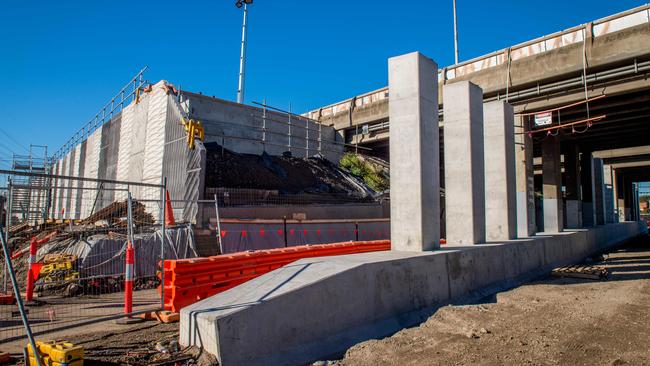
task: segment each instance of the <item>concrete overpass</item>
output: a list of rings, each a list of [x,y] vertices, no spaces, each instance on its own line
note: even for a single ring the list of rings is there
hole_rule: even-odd
[[[565,227],[573,228],[620,220],[637,219],[633,182],[650,181],[650,156],[648,152],[650,133],[650,5],[646,5],[497,51],[438,71],[438,81],[440,168],[444,172],[444,86],[468,80],[482,88],[484,101],[505,100],[514,107],[518,168],[518,193],[527,195],[534,204],[528,204],[529,232],[544,231],[543,208],[544,187],[553,186],[543,174],[544,144],[553,149],[550,139],[560,145],[562,181],[558,182],[563,200],[562,215]],[[343,135],[346,143],[360,145],[365,153],[389,160],[388,142],[390,125],[389,116],[389,91],[387,87],[306,113],[308,117],[334,127]],[[535,115],[543,110],[552,113],[551,126],[536,126]],[[603,182],[610,195],[601,199],[602,191],[595,182]],[[537,160],[539,169],[533,170],[533,159]]]
[[[598,126],[594,126],[594,131],[612,133],[612,123],[617,123],[615,130],[623,129],[619,122],[625,121],[625,131],[638,131],[640,119],[648,116],[647,102],[649,97],[650,81],[647,76],[650,71],[650,4],[516,45],[470,60],[443,68],[438,72],[440,116],[443,124],[443,85],[468,80],[483,88],[485,101],[505,100],[513,105],[517,114],[542,110],[575,102],[585,99],[585,92],[590,97],[606,95],[604,99],[590,105],[591,110],[607,110],[609,117]],[[344,135],[346,142],[375,149],[374,154],[388,158],[386,150],[389,124],[388,117],[388,86],[306,113],[308,117],[334,127]],[[570,111],[574,116],[585,111],[583,106]],[[594,144],[601,144],[603,140],[597,140]],[[572,116],[568,113],[566,121]]]

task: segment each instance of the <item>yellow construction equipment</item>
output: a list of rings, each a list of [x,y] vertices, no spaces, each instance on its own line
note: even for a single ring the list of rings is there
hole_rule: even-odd
[[[42,278],[45,284],[54,282],[76,280],[74,279],[79,279],[79,273],[74,268],[74,262],[77,260],[77,256],[66,254],[54,254],[48,255],[44,258],[44,263],[39,272],[39,277]]]
[[[37,341],[36,346],[43,365],[48,366],[83,366],[84,350],[82,346],[78,346],[66,341]],[[34,353],[29,343],[27,348],[30,366],[38,365],[37,364]]]
[[[182,118],[182,124],[184,125],[187,136],[187,140],[188,146],[192,151],[195,147],[195,139],[199,138],[202,142],[205,137],[205,132],[203,127],[200,121],[192,119],[186,120],[188,119]]]

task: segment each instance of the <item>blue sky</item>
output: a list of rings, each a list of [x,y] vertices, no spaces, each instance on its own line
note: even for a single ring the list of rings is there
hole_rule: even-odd
[[[23,1],[5,2],[0,13],[0,165],[4,168],[11,152],[24,153],[28,144],[47,144],[54,151],[84,123],[134,74],[145,65],[150,66],[146,78],[151,81],[166,79],[185,89],[232,100],[236,98],[241,16],[233,0],[191,1]],[[247,72],[246,102],[266,100],[271,105],[286,108],[291,103],[294,111],[302,112],[384,86],[387,82],[386,61],[388,57],[418,50],[435,59],[441,67],[453,63],[453,24],[451,0],[376,1],[325,0],[256,0],[251,9]],[[458,0],[461,61],[637,6],[644,1],[616,0],[580,0],[512,1]]]

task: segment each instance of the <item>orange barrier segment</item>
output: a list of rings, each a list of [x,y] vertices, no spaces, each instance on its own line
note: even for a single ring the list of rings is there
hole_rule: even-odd
[[[228,254],[202,258],[175,260],[167,260],[163,269],[165,276],[163,287],[165,292],[165,310],[179,312],[181,308],[231,288],[290,263],[303,258],[341,255],[390,250],[390,241],[385,239],[380,241],[356,242],[297,246],[293,247]]]

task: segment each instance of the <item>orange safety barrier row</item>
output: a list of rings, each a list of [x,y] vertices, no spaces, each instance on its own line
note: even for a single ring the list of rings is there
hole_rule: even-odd
[[[237,253],[200,258],[176,260],[166,260],[164,267],[165,310],[179,312],[181,308],[236,286],[254,278],[302,258],[330,256],[390,250],[390,241],[385,239],[380,241],[354,242],[299,246]]]

